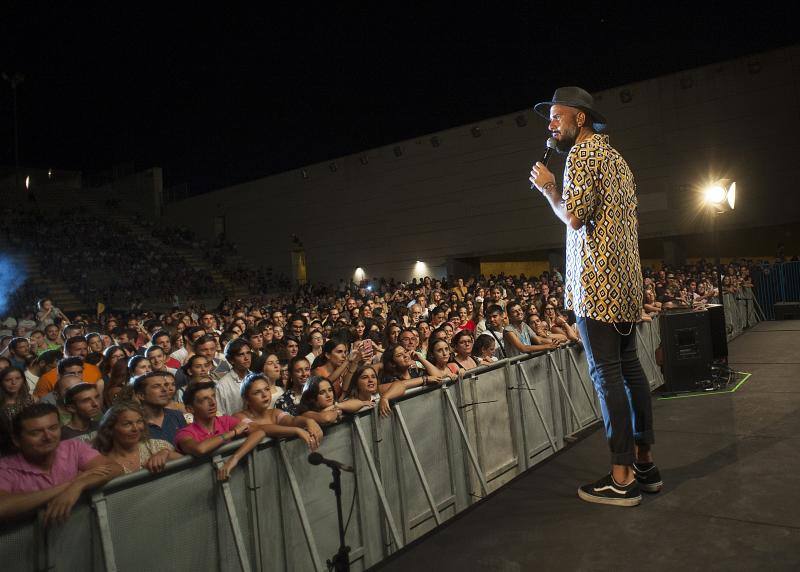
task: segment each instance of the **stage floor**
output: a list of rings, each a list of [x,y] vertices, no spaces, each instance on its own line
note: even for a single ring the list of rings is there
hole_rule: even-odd
[[[800,321],[763,322],[729,344],[730,364],[735,371],[752,372],[752,376],[737,392],[671,400],[654,400],[656,443],[654,450],[666,486],[659,495],[644,495],[642,505],[632,508],[610,507],[584,503],[576,497],[577,486],[600,477],[607,470],[608,454],[603,433],[598,430],[544,464],[523,475],[494,496],[381,565],[383,570],[484,570],[507,571],[548,570],[799,570],[800,562]]]

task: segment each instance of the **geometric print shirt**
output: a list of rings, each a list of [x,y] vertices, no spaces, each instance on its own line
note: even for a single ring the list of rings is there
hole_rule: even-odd
[[[643,282],[638,244],[638,226],[636,188],[633,175],[626,161],[610,144],[607,135],[595,134],[590,138],[573,146],[568,155],[565,166],[562,197],[567,211],[573,213],[584,225],[576,231],[567,224],[566,252],[565,307],[574,311],[576,315],[608,323],[635,322],[641,318],[643,294]]]

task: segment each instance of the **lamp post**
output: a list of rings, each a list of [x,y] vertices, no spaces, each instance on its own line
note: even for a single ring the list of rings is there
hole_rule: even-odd
[[[21,73],[17,72],[10,75],[4,72],[2,76],[4,80],[8,81],[11,87],[13,96],[13,126],[15,173],[15,191],[19,191],[20,186],[19,181],[19,147],[17,103],[17,86],[24,81],[24,77]]]
[[[729,179],[719,179],[704,189],[704,202],[711,209],[712,215],[712,235],[716,259],[718,291],[719,300],[723,310],[724,316],[724,301],[719,240],[719,232],[717,220],[718,215],[734,210],[736,197],[736,182]],[[726,324],[726,337],[727,335],[727,322]]]

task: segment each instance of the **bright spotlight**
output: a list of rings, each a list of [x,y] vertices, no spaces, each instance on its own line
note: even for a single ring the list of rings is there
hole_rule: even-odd
[[[365,270],[361,267],[359,267],[355,269],[354,275],[354,279],[356,282],[360,282],[364,280],[365,276]]]
[[[709,187],[705,191],[705,201],[710,204],[718,204],[722,203],[725,197],[725,189],[718,185],[714,185]]]
[[[733,182],[730,186],[727,193],[727,201],[732,211],[735,208],[736,192],[736,182]]]
[[[712,206],[718,212],[724,212],[728,210],[733,210],[735,206],[736,186],[735,182],[728,179],[719,179],[704,189],[704,202],[708,205]]]
[[[30,176],[26,176],[25,181],[25,187],[28,191],[30,188]]]

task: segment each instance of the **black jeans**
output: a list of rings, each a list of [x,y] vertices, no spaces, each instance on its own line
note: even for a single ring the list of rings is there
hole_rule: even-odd
[[[631,465],[634,461],[634,444],[654,444],[654,438],[650,386],[637,356],[635,324],[627,323],[611,324],[584,317],[577,317],[577,323],[585,349],[591,377],[600,403],[611,454],[611,463],[617,465]]]

